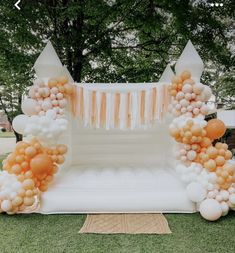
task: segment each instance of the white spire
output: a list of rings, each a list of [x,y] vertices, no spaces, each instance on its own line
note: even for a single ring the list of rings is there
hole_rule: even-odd
[[[74,81],[71,75],[66,66],[63,66],[63,74],[64,74],[68,77],[70,82],[73,83]]]
[[[187,70],[191,72],[192,78],[196,80],[196,81],[200,81],[200,78],[202,74],[204,66],[203,62],[193,45],[191,41],[189,40],[183,51],[178,60],[175,66],[175,71],[177,75],[179,75],[185,70]]]
[[[170,84],[172,79],[174,75],[174,73],[171,68],[170,65],[171,64],[168,64],[162,74],[161,79],[160,77],[159,82],[165,83],[168,84],[168,83]]]
[[[50,41],[49,40],[46,46],[41,53],[37,59],[34,65],[34,67],[36,74],[39,78],[43,78],[54,77],[62,74],[63,70],[63,67],[61,62],[55,50]]]

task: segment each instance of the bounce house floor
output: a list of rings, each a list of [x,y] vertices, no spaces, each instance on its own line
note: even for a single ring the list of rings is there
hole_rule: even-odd
[[[46,192],[42,194],[40,210],[38,212],[46,214],[57,213],[95,213],[140,212],[163,212],[188,213],[196,211],[196,207],[188,198],[183,184],[173,170],[169,169],[159,169],[152,166],[146,167],[133,167],[129,166],[111,167],[102,167],[83,165],[78,165],[70,168],[59,174],[52,187]]]

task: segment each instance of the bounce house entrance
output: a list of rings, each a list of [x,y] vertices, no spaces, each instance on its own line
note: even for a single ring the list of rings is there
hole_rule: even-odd
[[[129,128],[127,123],[128,115],[124,113],[118,120],[119,127],[113,127],[115,124],[115,99],[108,102],[107,97],[110,95],[106,93],[106,102],[105,117],[102,127],[97,127],[102,121],[102,98],[99,103],[99,106],[95,106],[96,113],[92,113],[92,97],[92,93],[82,99],[87,106],[82,105],[83,111],[78,107],[78,114],[82,115],[83,121],[80,116],[75,119],[71,119],[70,126],[70,133],[65,139],[70,148],[69,161],[66,165],[62,175],[59,175],[53,187],[42,195],[43,204],[40,211],[45,213],[66,212],[91,212],[187,212],[191,212],[195,211],[195,205],[189,200],[185,191],[185,187],[174,170],[175,161],[173,157],[173,151],[174,143],[168,133],[168,125],[165,118],[154,120],[148,125],[151,116],[143,114],[143,120],[146,124],[141,126],[141,94],[137,96],[138,100],[135,108],[140,109],[135,113],[136,119],[132,118],[134,114],[131,110],[131,122]],[[120,101],[119,106],[119,111],[127,112],[127,105]],[[144,99],[145,103],[144,107],[148,106],[154,107],[153,102]],[[162,110],[158,100],[156,100],[156,107],[159,112]],[[120,95],[123,100],[127,101],[128,93]],[[92,118],[96,114],[95,121],[92,126]],[[113,109],[107,114],[108,106]],[[155,111],[148,108],[148,112]],[[107,118],[110,125],[107,126]],[[151,94],[146,94],[151,98]],[[111,95],[115,97],[115,93]]]

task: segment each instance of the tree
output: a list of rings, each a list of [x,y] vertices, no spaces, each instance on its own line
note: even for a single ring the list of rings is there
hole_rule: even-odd
[[[1,63],[0,76],[1,86],[6,87],[11,83],[13,98],[22,96],[33,75],[32,68],[34,62],[48,39],[54,44],[61,60],[68,68],[75,81],[100,82],[132,82],[157,81],[167,63],[177,59],[189,38],[196,46],[206,65],[211,64],[215,66],[221,65],[226,72],[234,63],[234,55],[231,50],[231,43],[233,36],[230,25],[233,15],[233,1],[229,0],[223,1],[223,8],[212,7],[204,1],[176,0],[177,1],[165,0],[160,1],[154,0],[43,0],[33,1],[25,0],[20,3],[21,11],[13,8],[12,2],[0,0],[0,55]],[[16,99],[14,105],[14,114],[19,113],[21,99]],[[206,78],[206,72],[203,79],[210,84],[211,79]],[[7,104],[3,96],[2,98],[3,104]]]

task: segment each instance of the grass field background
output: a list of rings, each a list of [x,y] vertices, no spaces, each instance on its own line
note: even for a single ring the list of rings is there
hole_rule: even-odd
[[[216,222],[209,222],[202,219],[198,213],[194,214],[165,214],[173,234],[166,235],[129,235],[125,234],[109,235],[87,234],[79,234],[79,231],[85,219],[85,215],[42,215],[38,214],[9,216],[5,214],[0,215],[0,252],[3,253],[55,253],[75,253],[73,252],[82,253],[127,253],[143,253],[180,253],[235,253],[235,212],[231,212],[228,216],[222,218]]]
[[[15,137],[14,132],[1,132],[0,130],[0,138],[8,138]]]

